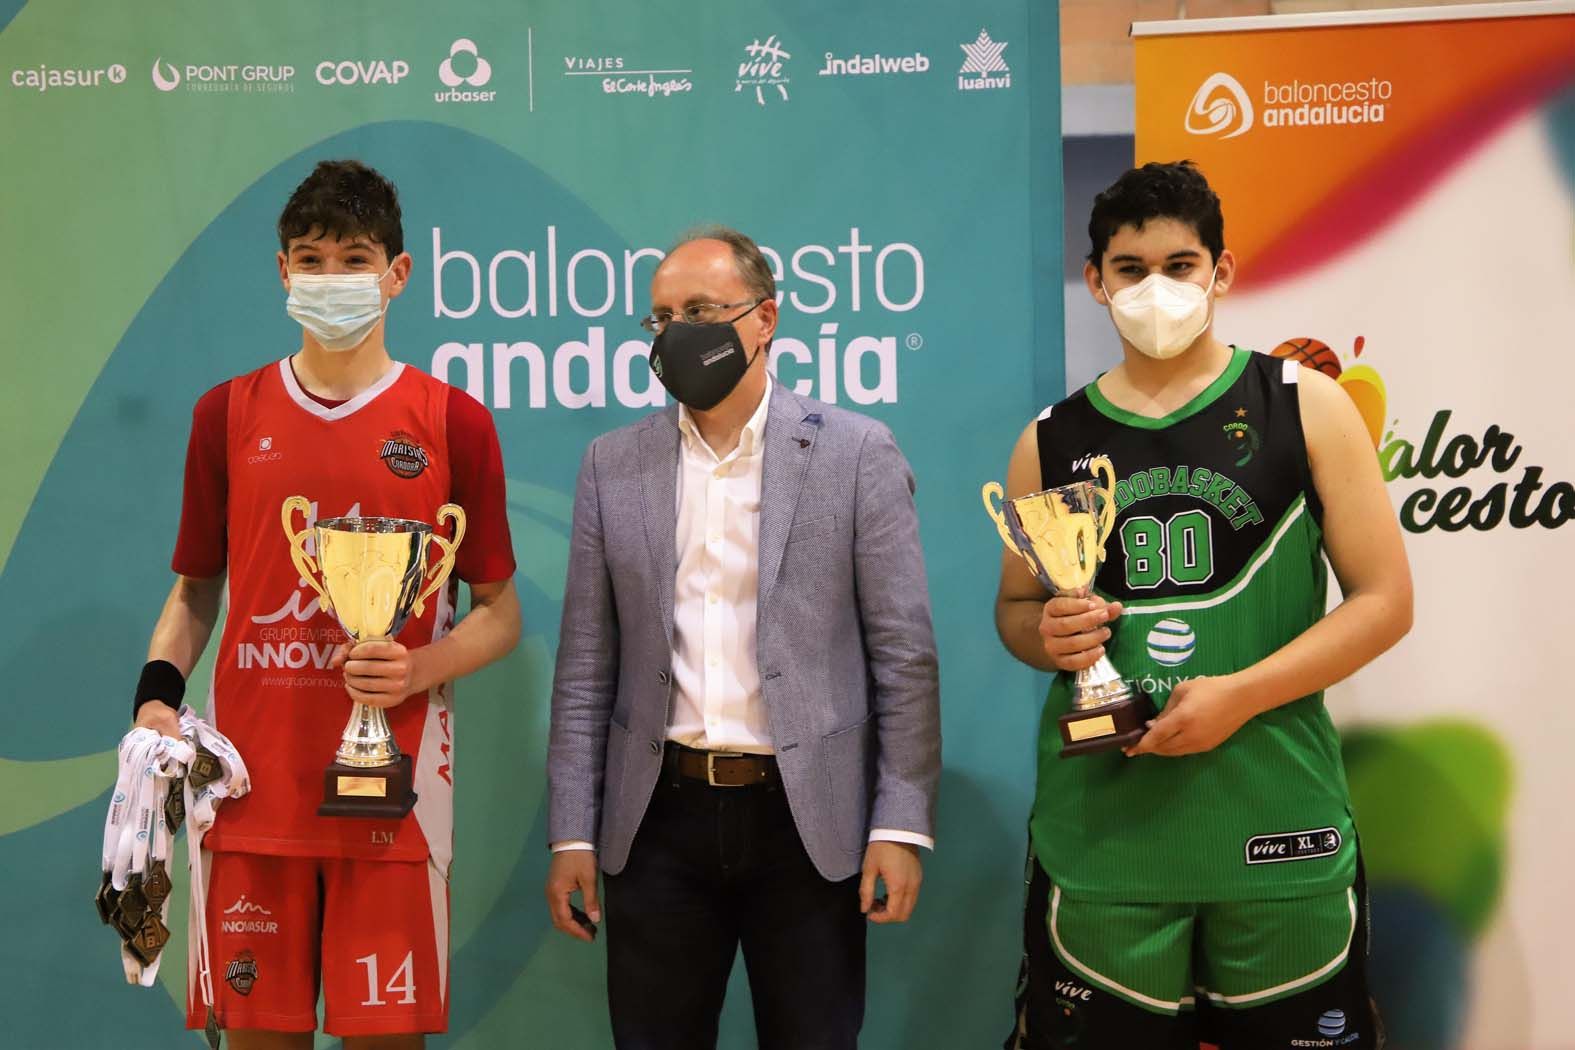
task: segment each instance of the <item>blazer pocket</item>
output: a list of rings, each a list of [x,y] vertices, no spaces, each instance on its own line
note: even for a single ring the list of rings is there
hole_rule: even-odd
[[[786,542],[790,544],[805,539],[834,532],[837,525],[837,518],[835,514],[793,524],[790,528]]]
[[[832,825],[838,846],[846,853],[862,853],[867,832],[869,803],[868,718],[856,724],[823,737],[823,755],[828,783]]]
[[[613,823],[622,813],[621,801],[629,739],[628,730],[615,721],[609,719],[600,810],[600,846],[609,841]]]

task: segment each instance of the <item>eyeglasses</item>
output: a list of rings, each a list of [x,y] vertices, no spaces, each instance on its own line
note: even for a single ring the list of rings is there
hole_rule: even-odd
[[[725,304],[703,303],[690,303],[675,315],[672,311],[653,312],[640,320],[640,326],[653,334],[660,334],[667,324],[676,319],[689,324],[712,323],[722,311],[748,305],[749,309],[724,323],[732,323],[745,317],[766,300],[758,299]]]

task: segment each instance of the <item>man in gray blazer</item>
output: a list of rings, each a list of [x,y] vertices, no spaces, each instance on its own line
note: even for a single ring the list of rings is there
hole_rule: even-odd
[[[772,272],[753,240],[717,227],[690,237],[668,254],[652,280],[652,368],[678,404],[592,441],[579,473],[552,706],[549,764],[549,838],[554,852],[545,892],[555,926],[588,941],[598,921],[597,866],[605,876],[609,1001],[615,1041],[620,1050],[698,1050],[715,1045],[724,990],[738,949],[744,949],[761,1050],[844,1050],[855,1047],[864,1009],[866,922],[905,922],[914,908],[921,878],[920,848],[931,848],[940,756],[937,662],[909,468],[885,425],[797,394],[772,379],[765,365],[778,316]]]

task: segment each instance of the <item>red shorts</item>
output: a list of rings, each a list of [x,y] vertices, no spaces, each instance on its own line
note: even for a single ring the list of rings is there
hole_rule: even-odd
[[[325,1004],[324,1031],[339,1036],[434,1033],[447,1030],[449,906],[447,881],[431,862],[391,862],[203,852],[208,886],[206,913],[216,1014],[222,1028],[302,1032],[314,1031],[320,983]],[[202,1029],[207,1017],[196,975],[196,952],[193,944],[188,985],[187,1027]]]

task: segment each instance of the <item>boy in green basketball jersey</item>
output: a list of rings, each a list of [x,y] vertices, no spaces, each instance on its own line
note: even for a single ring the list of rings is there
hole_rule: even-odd
[[[1013,656],[1034,667],[1055,672],[1040,738],[1023,969],[1010,1050],[1064,1047],[1196,1048],[1202,1039],[1228,1050],[1379,1046],[1382,1033],[1365,984],[1366,907],[1358,847],[1338,743],[1321,694],[1396,643],[1412,623],[1412,593],[1406,556],[1365,425],[1340,386],[1319,372],[1222,343],[1214,334],[1212,303],[1230,288],[1237,262],[1225,248],[1220,201],[1193,165],[1148,164],[1128,172],[1095,200],[1085,276],[1091,295],[1110,310],[1125,352],[1121,363],[1026,427],[1011,456],[1007,488],[1011,498],[1090,477],[1089,459],[1108,455],[1115,468],[1116,519],[1091,599],[1051,598],[1017,555],[1005,555],[996,613],[998,631]],[[1069,709],[1072,674],[1107,652],[1119,672],[1151,694],[1159,713],[1140,740],[1120,749],[1062,759],[1057,718]],[[1341,585],[1343,602],[1326,614],[1326,555]]]

